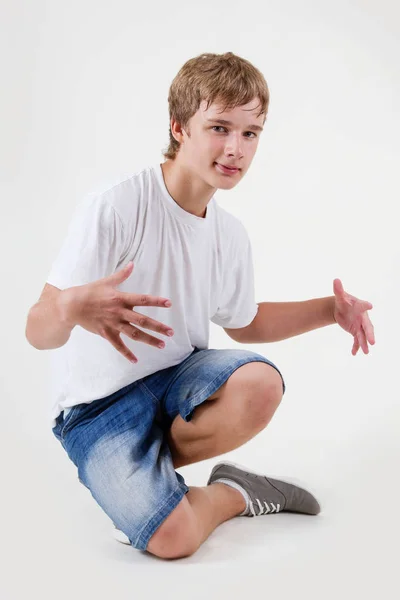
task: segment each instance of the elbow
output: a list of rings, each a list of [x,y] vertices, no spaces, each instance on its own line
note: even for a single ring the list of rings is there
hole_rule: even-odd
[[[243,330],[247,328],[240,328],[236,329],[225,329],[226,332],[230,338],[239,343],[251,343],[249,336],[249,335]]]
[[[34,343],[31,333],[32,335],[32,324],[29,312],[27,319],[25,330],[25,337],[29,344],[36,349],[42,349]]]

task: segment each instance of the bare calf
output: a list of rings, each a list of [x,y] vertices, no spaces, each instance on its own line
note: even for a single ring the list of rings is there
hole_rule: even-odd
[[[282,380],[276,369],[262,362],[253,362],[244,365],[236,370],[208,401],[196,408],[192,420],[188,423],[178,416],[174,420],[169,431],[168,438],[175,468],[196,462],[228,452],[242,445],[264,429],[271,419],[283,396]],[[223,484],[217,483],[211,486],[201,487],[192,487],[179,504],[161,525],[150,539],[147,550],[151,553],[163,558],[178,558],[192,555],[219,524],[241,513],[245,507],[243,496],[238,491]]]

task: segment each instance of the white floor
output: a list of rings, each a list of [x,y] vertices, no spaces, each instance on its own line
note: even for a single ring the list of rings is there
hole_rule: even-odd
[[[283,513],[255,518],[236,518],[220,525],[193,557],[171,561],[165,561],[116,542],[112,536],[112,524],[78,480],[75,468],[55,439],[41,440],[22,461],[20,452],[6,474],[9,484],[3,511],[3,564],[0,594],[4,600],[24,599],[143,598],[262,598],[322,600],[339,599],[396,599],[400,597],[399,570],[399,443],[396,424],[382,419],[350,440],[342,439],[291,438],[281,441],[278,414],[274,417],[277,422],[243,447],[224,457],[273,476],[293,475],[316,490],[323,510],[318,517]],[[180,469],[189,485],[204,485],[212,466],[220,457]],[[270,462],[275,469],[267,469]]]

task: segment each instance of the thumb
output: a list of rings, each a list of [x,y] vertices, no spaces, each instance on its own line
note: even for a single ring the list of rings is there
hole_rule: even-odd
[[[133,267],[133,263],[131,260],[125,267],[111,275],[109,278],[114,285],[119,285],[117,284],[121,283],[127,279],[130,275],[132,271]]]

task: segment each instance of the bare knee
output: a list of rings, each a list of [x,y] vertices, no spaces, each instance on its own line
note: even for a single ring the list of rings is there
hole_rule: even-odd
[[[283,396],[283,386],[282,379],[278,371],[270,365],[260,362],[247,363],[235,371],[231,377],[235,386],[241,390],[243,400],[242,404],[244,421],[248,422],[249,426],[259,428],[264,427],[270,420],[281,401]],[[232,378],[236,375],[235,379]]]
[[[153,535],[150,540],[147,547],[147,551],[161,558],[171,559],[185,557],[192,555],[197,550],[200,545],[200,539],[198,523],[192,508],[187,498],[183,497],[182,501],[178,505],[160,526]]]

